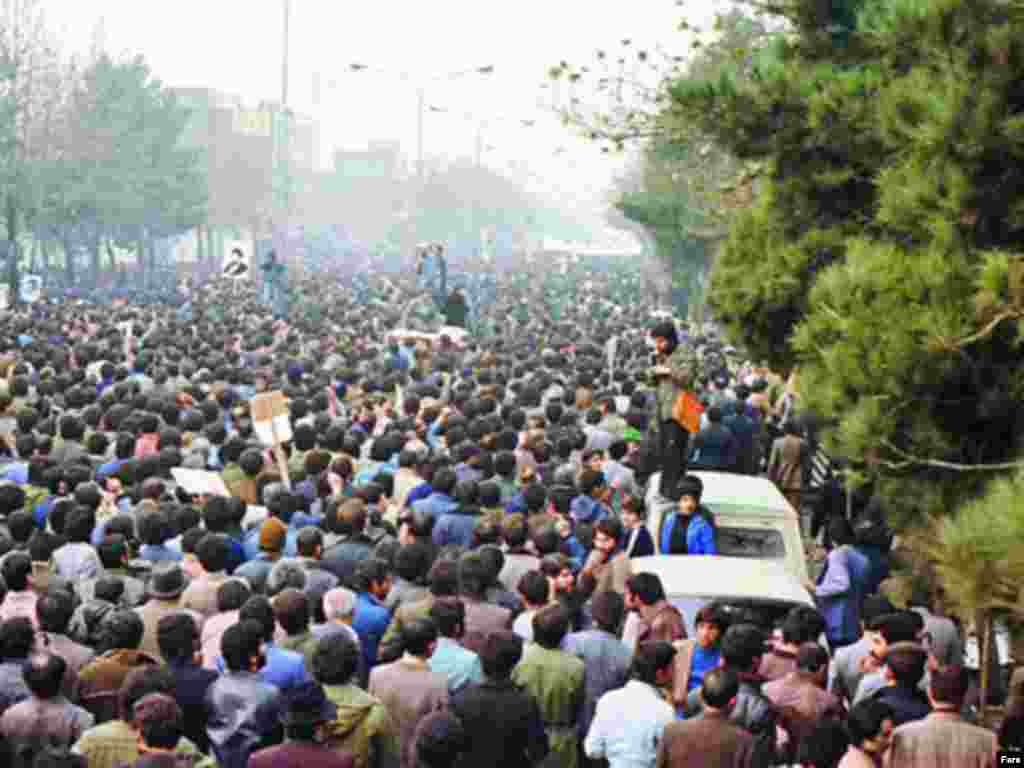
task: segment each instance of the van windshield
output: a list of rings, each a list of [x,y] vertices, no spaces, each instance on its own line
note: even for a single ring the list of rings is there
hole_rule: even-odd
[[[778,530],[766,528],[753,528],[731,527],[719,525],[717,532],[717,547],[718,555],[754,559],[780,559],[785,558],[786,554],[783,537]]]

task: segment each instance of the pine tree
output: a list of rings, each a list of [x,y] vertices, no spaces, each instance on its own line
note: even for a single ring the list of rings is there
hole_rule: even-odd
[[[858,460],[868,458],[882,492],[907,514],[950,511],[996,470],[1020,460],[1024,409],[1024,377],[1019,320],[1024,314],[1016,254],[1024,251],[1024,17],[1020,4],[993,0],[872,0],[843,7],[856,12],[856,23],[843,22],[842,45],[836,45],[835,5],[809,0],[780,0],[767,7],[789,25],[757,62],[752,82],[735,77],[727,67],[708,77],[678,81],[672,89],[671,111],[741,158],[765,162],[765,178],[755,205],[740,213],[718,254],[712,278],[711,304],[731,335],[757,356],[785,369],[799,364],[802,397],[833,426],[826,435],[832,450]]]

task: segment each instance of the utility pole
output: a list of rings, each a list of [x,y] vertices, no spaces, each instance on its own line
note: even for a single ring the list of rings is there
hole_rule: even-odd
[[[283,27],[282,68],[282,93],[281,100],[282,110],[286,110],[288,102],[289,74],[289,31],[291,4],[291,0],[283,0],[283,14],[284,12]]]
[[[424,153],[424,123],[425,101],[425,91],[421,86],[417,91],[417,175],[418,183],[421,189],[425,182]]]

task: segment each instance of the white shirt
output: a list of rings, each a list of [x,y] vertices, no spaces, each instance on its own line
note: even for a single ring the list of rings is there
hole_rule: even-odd
[[[653,686],[637,680],[630,680],[623,688],[606,693],[599,699],[594,718],[584,741],[584,749],[587,756],[593,759],[604,758],[608,760],[610,768],[653,768],[656,762],[657,750],[665,727],[674,720],[674,711]]]

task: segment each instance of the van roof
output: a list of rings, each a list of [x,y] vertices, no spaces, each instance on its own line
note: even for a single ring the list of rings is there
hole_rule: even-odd
[[[797,579],[787,571],[783,561],[702,555],[655,555],[631,559],[634,572],[650,572],[660,577],[666,596],[701,596],[739,600],[771,600],[813,605],[813,600]]]
[[[774,484],[766,478],[729,473],[705,471],[697,471],[690,473],[702,480],[703,488],[701,502],[710,506],[721,505],[741,508],[752,511],[756,510],[760,514],[773,514],[783,517],[796,515],[795,511]]]

